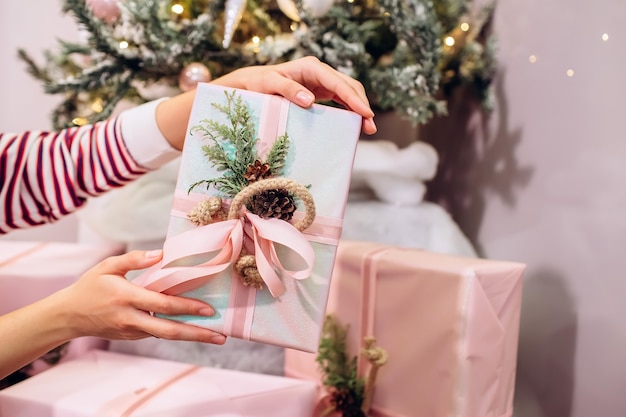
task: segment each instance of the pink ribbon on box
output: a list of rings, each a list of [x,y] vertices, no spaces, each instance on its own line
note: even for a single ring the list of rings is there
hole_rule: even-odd
[[[308,228],[301,232],[310,241],[336,246],[341,238],[343,223],[343,219],[339,218],[323,216],[317,214],[314,221]],[[175,192],[173,207],[171,211],[171,216],[188,219],[187,213],[191,210],[199,203],[207,199],[207,195],[198,193],[184,191],[177,189]],[[296,223],[304,218],[304,213],[300,211],[295,211],[293,217],[292,222]],[[227,209],[230,202],[222,201],[223,207]]]
[[[40,242],[24,250],[3,260],[0,260],[0,268],[6,266],[15,262],[29,255],[38,251],[44,247],[49,243],[47,242]]]
[[[151,400],[163,391],[177,382],[200,369],[200,367],[195,365],[192,365],[173,375],[157,385],[150,388],[145,387],[135,391],[125,393],[119,397],[113,399],[104,404],[94,413],[94,417],[130,417],[143,405]]]
[[[362,260],[360,269],[362,278],[360,282],[360,304],[358,308],[360,315],[360,322],[357,328],[358,340],[362,341],[367,337],[375,336],[375,321],[376,293],[378,266],[380,259],[392,248],[387,246],[382,247],[378,247],[364,254]],[[341,417],[340,411],[327,412],[331,406],[332,396],[324,386],[320,386],[320,395],[316,404],[312,417],[319,417],[323,416],[334,417]],[[394,412],[372,404],[367,417],[403,417]],[[366,359],[362,354],[357,353],[357,375],[361,378],[365,377],[368,366]],[[362,346],[359,346],[359,353]]]
[[[237,259],[243,247],[245,237],[249,238],[254,244],[254,254],[259,272],[272,295],[277,298],[284,292],[285,287],[276,271],[280,271],[281,275],[300,280],[308,277],[311,273],[314,260],[314,252],[307,239],[289,223],[278,219],[263,219],[251,213],[245,213],[241,219],[222,221],[199,227],[168,238],[164,243],[162,260],[135,280],[137,284],[158,292],[174,295],[193,290],[208,282],[212,277],[230,267]],[[306,267],[300,270],[286,270],[280,261],[275,248],[276,243],[283,245],[299,256],[304,260]],[[195,255],[209,255],[216,252],[215,256],[200,264],[189,266],[180,265],[185,259]]]

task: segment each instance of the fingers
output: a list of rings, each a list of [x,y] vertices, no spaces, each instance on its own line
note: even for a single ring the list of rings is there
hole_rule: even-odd
[[[187,341],[192,341],[222,345],[226,342],[226,336],[208,329],[167,319],[153,317],[146,315],[144,320],[140,324],[141,329],[150,336],[153,336],[161,339]]]
[[[216,313],[211,306],[199,300],[195,299],[163,294],[140,287],[136,287],[136,291],[133,295],[132,301],[132,305],[138,309],[155,313],[175,316],[180,315],[212,316]]]
[[[133,306],[140,310],[171,316],[212,316],[216,313],[211,306],[197,299],[168,295],[137,287],[137,292],[133,298]],[[139,325],[142,331],[159,338],[171,340],[197,341],[206,343],[221,344],[225,343],[226,337],[216,332],[200,327],[178,322],[172,319],[163,319],[145,314]]]
[[[308,107],[302,104],[304,96],[308,96],[309,90],[305,90],[302,86],[307,86],[317,92],[317,99],[330,99],[359,114],[364,118],[362,129],[366,134],[374,134],[377,129],[373,119],[374,114],[370,107],[366,92],[362,84],[356,80],[335,70],[315,57],[307,57],[287,63],[280,72],[285,77],[281,83],[283,89],[277,92],[296,103]]]
[[[150,267],[160,261],[162,257],[162,250],[146,251],[141,251],[135,250],[122,255],[110,257],[104,260],[94,267],[90,271],[100,275],[105,274],[118,275],[122,276],[132,270],[138,270]]]
[[[170,316],[212,316],[216,313],[211,306],[199,300],[188,298],[163,294],[137,287],[138,291],[132,305],[137,309]],[[181,323],[174,320],[155,317],[148,314],[144,314],[138,317],[137,327],[149,335],[164,339],[173,340],[196,341],[217,344],[225,344],[226,337],[211,330],[189,324]]]
[[[269,94],[278,94],[303,107],[307,108],[311,106],[315,100],[332,100],[362,116],[364,120],[362,130],[367,134],[376,133],[376,127],[373,119],[374,114],[370,107],[366,92],[362,84],[358,81],[338,71],[314,57],[310,56],[279,64],[273,65],[246,67],[234,71],[213,81],[214,84],[251,90]]]
[[[303,85],[279,72],[271,71],[266,76],[265,84],[268,89],[267,94],[278,94],[299,105],[302,107],[307,108],[313,104],[316,98],[315,94]]]
[[[365,117],[373,117],[374,114],[369,105],[366,93],[361,83],[350,77],[335,70],[327,64],[323,63],[316,58],[312,57],[305,58],[287,63],[296,66],[295,72],[300,72],[299,77],[305,85],[319,86],[332,93],[337,101],[344,104],[349,108]]]

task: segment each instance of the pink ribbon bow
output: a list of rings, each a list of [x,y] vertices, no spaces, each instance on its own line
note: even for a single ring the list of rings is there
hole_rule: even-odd
[[[281,276],[287,276],[299,280],[309,277],[311,273],[315,256],[309,241],[295,228],[288,222],[278,219],[263,219],[253,213],[245,213],[241,219],[221,221],[207,225],[170,237],[165,241],[163,249],[164,254],[161,262],[149,269],[134,281],[139,285],[158,292],[174,295],[195,289],[206,283],[215,275],[225,270],[237,261],[247,238],[251,239],[254,244],[254,254],[258,271],[273,297],[277,297],[284,293],[285,287],[281,280]],[[281,244],[304,259],[305,267],[299,270],[288,270],[284,268],[277,254],[275,244]],[[193,265],[193,259],[198,256],[209,260]]]

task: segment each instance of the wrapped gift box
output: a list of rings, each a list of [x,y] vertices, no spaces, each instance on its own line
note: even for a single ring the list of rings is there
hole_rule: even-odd
[[[352,112],[327,106],[315,105],[310,109],[304,109],[281,97],[240,90],[227,89],[209,84],[199,84],[196,94],[183,151],[175,198],[162,263],[139,277],[134,282],[147,288],[171,294],[182,294],[207,301],[217,310],[215,317],[169,317],[209,328],[229,336],[314,352],[318,346],[338,240],[340,236],[355,149],[362,123],[361,117]],[[274,178],[297,184],[298,208],[291,222],[256,217],[246,210],[235,209],[236,218],[228,220],[221,218],[207,225],[196,225],[188,217],[200,203],[216,196],[224,197],[224,208],[237,199],[209,182],[231,174],[229,166],[243,163],[241,153],[257,152],[258,176],[262,178],[265,161],[270,167],[274,146],[285,133],[289,142],[280,174],[272,171]],[[258,139],[253,148],[243,150],[219,137],[212,139],[206,130],[215,131],[215,124],[232,125],[231,113],[218,111],[215,105],[230,109],[228,94],[234,94],[234,101],[241,99],[248,111],[253,128],[252,136]],[[244,252],[253,255],[263,281],[262,290],[244,284],[233,266]],[[314,211],[303,202],[302,188],[310,194],[315,206],[315,219],[312,225],[300,232],[293,227]],[[230,163],[215,163],[207,153],[209,147],[216,153],[233,156]],[[233,183],[243,182],[244,192],[260,183],[233,174]],[[249,198],[245,207],[251,207]]]
[[[390,359],[379,370],[373,398],[372,417],[452,416],[459,417],[511,417],[515,375],[523,272],[526,268],[523,264],[437,254],[414,249],[404,249],[366,242],[341,241],[328,302],[328,312],[349,328],[347,340],[351,355],[356,355],[364,337],[375,336],[377,345],[387,350]],[[320,381],[321,375],[314,354],[287,349],[285,371],[287,376]],[[368,365],[359,355],[358,370],[363,377]]]
[[[89,245],[65,242],[45,242],[11,241],[0,241],[0,315],[4,314],[33,303],[55,292],[72,284],[86,271],[105,258],[122,252],[122,247],[115,245]],[[91,349],[106,347],[107,342],[101,339],[90,337],[83,337],[70,342],[63,350],[63,359],[75,357]],[[28,372],[32,374],[47,368],[48,364],[38,360],[31,367]]]
[[[316,398],[316,386],[311,382],[281,377],[202,367],[177,362],[126,355],[104,351],[91,351],[80,357],[60,365],[0,392],[0,417],[118,417],[123,416],[144,417],[204,417],[211,416],[234,417],[291,417],[308,415]]]

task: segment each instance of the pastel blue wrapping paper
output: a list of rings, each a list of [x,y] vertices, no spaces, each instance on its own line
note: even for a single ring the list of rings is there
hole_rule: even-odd
[[[362,118],[353,112],[327,106],[315,105],[310,109],[304,109],[283,99],[281,105],[289,107],[286,128],[290,144],[284,176],[294,180],[303,185],[308,185],[316,205],[317,221],[333,220],[337,222],[343,219],[356,145],[360,133]],[[312,274],[309,278],[298,281],[290,278],[282,279],[287,291],[275,299],[266,289],[256,291],[254,311],[250,340],[308,351],[317,351],[324,317],[331,275],[335,259],[336,245],[311,241],[316,256]],[[190,118],[188,132],[185,142],[177,185],[177,189],[186,193],[191,185],[199,181],[222,176],[223,172],[218,172],[204,154],[202,146],[211,143],[199,133],[190,133],[192,127],[207,119],[227,123],[227,116],[213,108],[212,103],[226,104],[225,88],[209,84],[199,84]],[[217,313],[214,317],[180,316],[170,318],[191,323],[225,333],[225,323],[233,279],[232,267],[213,277],[209,283],[182,295],[204,300],[212,305]],[[237,90],[249,109],[258,134],[264,107],[268,102],[268,95],[242,90]],[[173,236],[196,227],[186,218],[172,215],[168,235]],[[203,186],[195,187],[193,192],[209,195],[221,195],[217,190]],[[286,263],[298,261],[289,258]]]

